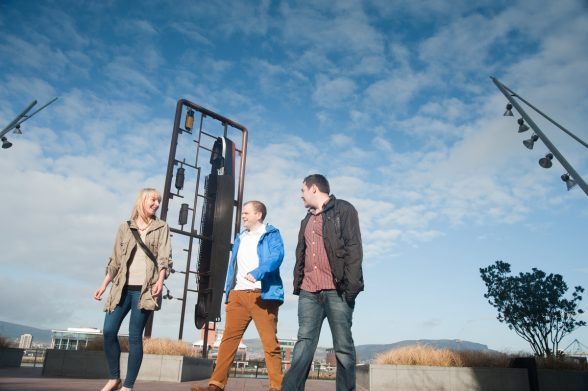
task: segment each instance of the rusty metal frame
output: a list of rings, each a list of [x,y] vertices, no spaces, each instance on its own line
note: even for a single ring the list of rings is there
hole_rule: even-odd
[[[199,193],[201,169],[200,162],[200,149],[211,150],[201,144],[202,137],[209,137],[214,139],[218,137],[203,130],[204,119],[208,117],[221,123],[223,128],[223,136],[227,138],[229,126],[242,133],[240,149],[235,144],[235,152],[240,157],[238,182],[236,187],[237,191],[237,197],[234,201],[235,213],[234,234],[236,235],[240,232],[241,221],[240,217],[242,208],[247,148],[248,132],[247,128],[239,123],[185,99],[180,99],[177,103],[163,194],[162,199],[160,217],[163,221],[168,221],[169,201],[175,197],[184,197],[171,191],[174,167],[178,165],[188,167],[196,171],[196,187],[191,209],[192,213],[190,229],[186,231],[183,226],[179,229],[174,227],[168,222],[171,233],[187,236],[189,240],[185,270],[179,272],[185,274],[184,287],[182,298],[178,298],[182,303],[179,332],[179,339],[183,339],[183,331],[185,316],[187,296],[188,292],[199,292],[189,288],[189,275],[198,273],[191,270],[191,262],[194,240],[211,240],[199,234],[195,228],[198,202],[204,195]],[[192,141],[196,144],[194,164],[186,163],[186,159],[179,160],[176,155],[180,135],[184,133],[192,134],[197,132],[197,138]],[[198,128],[185,129],[180,125],[183,115],[189,108],[200,113]],[[208,325],[204,332],[203,356],[206,356],[208,329]],[[152,328],[152,315],[145,329],[145,336],[151,336]]]

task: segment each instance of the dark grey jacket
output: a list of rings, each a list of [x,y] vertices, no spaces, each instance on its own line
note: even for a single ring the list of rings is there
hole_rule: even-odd
[[[337,199],[332,194],[323,211],[323,240],[337,291],[344,294],[347,301],[354,301],[359,292],[364,290],[362,266],[363,251],[357,210],[347,201]],[[296,261],[294,269],[294,294],[298,296],[304,276],[305,253],[306,247],[304,232],[311,215],[309,211],[301,223],[296,251]]]

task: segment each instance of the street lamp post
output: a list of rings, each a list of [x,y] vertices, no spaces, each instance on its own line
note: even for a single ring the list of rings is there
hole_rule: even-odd
[[[492,81],[508,100],[512,106],[519,112],[523,120],[533,129],[535,133],[547,147],[553,155],[551,157],[547,156],[539,162],[541,166],[547,168],[551,166],[551,158],[555,157],[567,171],[567,174],[562,175],[562,179],[568,183],[570,177],[588,196],[588,186],[574,168],[565,158],[540,128],[525,111],[517,99],[524,103],[563,131],[579,143],[588,148],[588,144],[583,141],[528,102],[519,95],[503,84],[495,77],[491,77]],[[522,128],[524,123],[519,122]],[[567,189],[571,189],[570,184]],[[525,131],[520,129],[519,131]]]

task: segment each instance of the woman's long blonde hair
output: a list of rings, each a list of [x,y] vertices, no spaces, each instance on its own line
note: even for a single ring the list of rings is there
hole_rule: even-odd
[[[135,220],[139,217],[145,221],[148,221],[150,216],[146,215],[143,205],[145,200],[150,197],[154,194],[158,197],[159,201],[161,201],[161,194],[157,189],[153,188],[144,188],[140,190],[136,198],[131,214],[131,220]]]

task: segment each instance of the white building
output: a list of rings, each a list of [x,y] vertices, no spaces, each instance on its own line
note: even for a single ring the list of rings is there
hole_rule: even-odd
[[[83,328],[68,328],[65,330],[52,330],[52,340],[50,348],[54,349],[71,350],[78,350],[86,348],[90,342],[96,341],[100,345],[103,340],[102,330],[94,328],[81,327]],[[119,339],[128,339],[128,334],[119,334]]]
[[[215,330],[209,330],[208,341],[208,357],[212,359],[216,359],[218,354],[218,350],[221,343],[222,338],[223,334],[223,329],[219,329]],[[234,364],[238,367],[242,367],[246,366],[247,356],[247,345],[241,341],[238,346],[238,349],[235,356],[234,361],[238,364]],[[200,339],[192,344],[193,348],[202,353],[204,339]],[[213,343],[211,343],[211,339],[215,339]]]
[[[23,349],[27,349],[31,348],[33,339],[33,336],[30,334],[24,334],[20,336],[19,343],[19,348]]]

